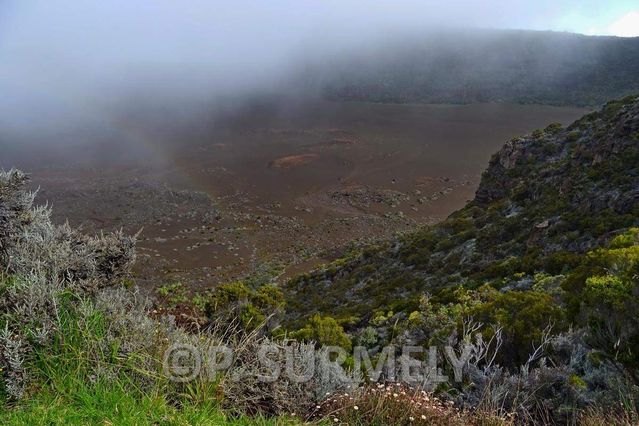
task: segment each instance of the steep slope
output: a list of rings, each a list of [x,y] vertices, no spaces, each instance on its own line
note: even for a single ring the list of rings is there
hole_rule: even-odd
[[[565,33],[525,31],[470,30],[465,32],[443,32],[389,41],[371,48],[350,52],[348,58],[335,60],[326,65],[323,77],[325,95],[332,99],[351,101],[449,103],[502,102],[577,105],[599,105],[609,100],[639,91],[639,38],[596,37]]]
[[[564,129],[556,123],[526,136],[509,141],[491,160],[473,201],[440,224],[398,238],[385,244],[356,251],[313,273],[291,280],[286,287],[288,326],[300,326],[314,313],[334,316],[353,329],[360,329],[385,312],[408,314],[418,308],[423,294],[428,293],[441,303],[452,300],[455,288],[475,289],[487,283],[494,289],[504,291],[508,289],[527,290],[534,286],[536,274],[543,273],[554,276],[573,270],[586,252],[603,245],[625,229],[639,224],[639,98],[635,96],[608,103],[600,111],[589,114]]]

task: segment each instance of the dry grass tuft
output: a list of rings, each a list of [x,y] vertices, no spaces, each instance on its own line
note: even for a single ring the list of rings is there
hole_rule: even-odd
[[[495,415],[478,412],[472,413],[457,409],[452,401],[445,401],[425,391],[413,388],[401,383],[372,385],[349,392],[331,394],[327,395],[325,400],[315,408],[309,419],[317,420],[321,419],[338,424],[357,425],[404,425],[437,426],[494,425],[504,426],[513,424],[511,417],[500,417]]]

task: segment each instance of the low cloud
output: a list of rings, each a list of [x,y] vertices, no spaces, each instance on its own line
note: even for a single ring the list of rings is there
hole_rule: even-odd
[[[51,141],[64,139],[70,129],[109,127],[110,113],[121,105],[136,102],[154,105],[205,102],[296,88],[292,76],[304,76],[304,67],[325,64],[337,57],[390,38],[447,27],[477,27],[557,29],[563,15],[583,2],[570,0],[558,7],[554,1],[499,0],[450,2],[434,1],[331,0],[317,1],[278,0],[261,1],[239,0],[230,1],[118,0],[101,1],[42,0],[4,0],[0,6],[0,140],[25,140],[34,135]],[[619,23],[619,31],[626,31],[632,16]],[[600,10],[593,5],[592,14]]]
[[[639,10],[633,11],[626,14],[611,24],[608,28],[610,34],[622,37],[635,37],[639,36]]]

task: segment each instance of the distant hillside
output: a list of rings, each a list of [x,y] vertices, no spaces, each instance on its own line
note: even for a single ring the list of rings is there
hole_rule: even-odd
[[[520,31],[485,31],[442,33],[379,43],[373,48],[350,51],[347,60],[342,55],[335,60],[324,63],[321,79],[324,95],[333,100],[407,103],[450,103],[505,102],[587,106],[600,105],[609,100],[639,92],[639,38],[624,38],[580,35],[567,33]]]
[[[511,140],[493,157],[472,202],[440,224],[412,233],[379,246],[365,248],[336,261],[323,269],[290,281],[286,290],[288,319],[291,326],[300,325],[314,313],[333,315],[354,331],[373,324],[379,316],[391,311],[400,319],[419,309],[424,294],[429,293],[435,302],[445,304],[457,301],[457,289],[477,289],[486,284],[499,291],[532,289],[540,276],[557,277],[556,285],[568,291],[567,275],[581,264],[587,252],[603,246],[615,236],[630,227],[639,225],[639,98],[629,97],[606,105],[602,110],[587,115],[566,128],[554,123],[529,135]],[[569,308],[566,297],[558,305]]]

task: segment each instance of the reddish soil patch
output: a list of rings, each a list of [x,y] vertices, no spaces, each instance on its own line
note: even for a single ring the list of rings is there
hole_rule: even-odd
[[[294,155],[282,157],[271,161],[269,164],[269,168],[276,168],[287,169],[301,166],[309,163],[317,159],[320,156],[316,154],[303,154],[301,155]]]

